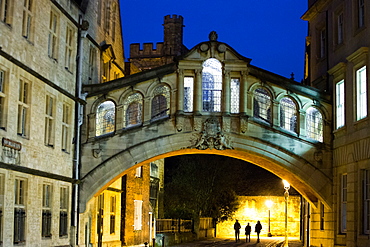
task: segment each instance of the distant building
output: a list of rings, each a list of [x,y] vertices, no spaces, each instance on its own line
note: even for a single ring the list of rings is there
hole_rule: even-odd
[[[131,64],[132,70],[130,74],[140,71],[148,70],[157,67],[167,64],[172,63],[175,57],[185,54],[188,50],[183,43],[183,17],[175,15],[168,15],[164,17],[164,42],[156,43],[155,49],[153,43],[144,43],[142,48],[140,48],[140,44],[136,43],[134,44],[130,44],[130,56],[129,60]],[[134,68],[138,69],[135,72]]]

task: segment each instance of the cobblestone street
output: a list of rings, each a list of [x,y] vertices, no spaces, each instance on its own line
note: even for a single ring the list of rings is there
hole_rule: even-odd
[[[284,238],[280,237],[262,237],[260,243],[257,243],[256,239],[254,238],[251,239],[251,242],[246,242],[244,238],[237,242],[236,243],[234,239],[230,238],[216,238],[205,240],[197,241],[175,245],[172,245],[172,247],[197,247],[206,246],[210,247],[219,246],[234,246],[243,247],[247,246],[254,247],[269,247],[282,246],[283,242],[284,242]],[[301,247],[304,245],[297,239],[291,239],[293,240],[289,240],[289,247]]]

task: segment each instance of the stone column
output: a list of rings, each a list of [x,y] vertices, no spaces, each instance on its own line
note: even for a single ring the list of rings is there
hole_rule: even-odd
[[[194,89],[194,114],[200,114],[200,111],[201,113],[203,109],[202,92],[202,70],[198,69],[200,70],[195,70],[195,74]]]
[[[223,77],[222,92],[223,90],[222,95],[221,110],[224,114],[229,115],[230,113],[230,95],[231,91],[230,84],[231,86],[230,77],[230,71],[228,70],[224,70]]]
[[[116,131],[122,129],[124,127],[123,120],[123,105],[121,104],[122,105],[117,105],[116,110]]]
[[[177,72],[177,106],[176,113],[183,113],[184,101],[184,73],[183,69],[178,69]]]
[[[246,71],[241,71],[241,75],[240,92],[240,115],[246,115],[247,109],[247,91],[246,93],[247,87],[247,80],[248,72]]]

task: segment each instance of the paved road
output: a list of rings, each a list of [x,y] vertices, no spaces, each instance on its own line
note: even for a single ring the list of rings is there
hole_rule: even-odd
[[[220,246],[225,247],[229,246],[242,247],[250,246],[251,247],[275,247],[282,246],[284,239],[285,238],[271,237],[270,238],[264,237],[266,238],[261,238],[261,239],[260,243],[256,243],[256,239],[251,239],[251,242],[245,242],[245,238],[237,242],[235,242],[235,240],[231,238],[215,238],[207,240],[197,241],[196,241],[189,243],[184,243],[176,245],[172,245],[172,247],[200,247],[204,246],[209,247],[215,247]],[[298,240],[294,239],[289,241],[289,247],[302,247],[303,245]]]

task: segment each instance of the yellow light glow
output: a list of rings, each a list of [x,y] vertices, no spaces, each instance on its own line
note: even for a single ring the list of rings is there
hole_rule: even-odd
[[[289,189],[290,187],[290,183],[288,181],[284,180],[283,181],[284,187],[285,189]]]
[[[269,200],[267,200],[266,199],[265,204],[268,208],[271,208],[273,204],[273,201]]]

